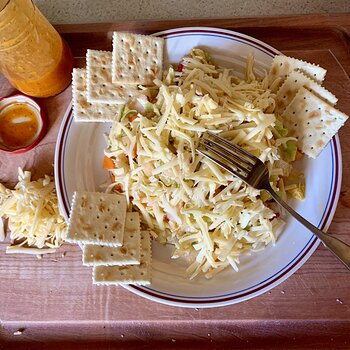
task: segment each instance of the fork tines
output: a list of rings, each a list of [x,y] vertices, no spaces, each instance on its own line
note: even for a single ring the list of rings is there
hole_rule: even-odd
[[[200,145],[218,157],[215,157],[211,154],[202,150],[196,150],[201,154],[207,157],[220,166],[242,179],[246,179],[256,163],[257,158],[239,146],[230,142],[227,140],[213,133],[207,132],[200,141]]]

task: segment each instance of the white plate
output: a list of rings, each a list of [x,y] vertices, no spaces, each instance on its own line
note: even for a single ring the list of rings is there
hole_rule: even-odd
[[[262,252],[243,259],[238,273],[227,269],[210,280],[203,278],[190,281],[184,277],[185,264],[177,260],[171,260],[171,247],[164,248],[153,242],[153,272],[152,283],[149,287],[125,286],[130,291],[152,300],[170,305],[189,307],[209,307],[227,305],[243,301],[266,292],[286,279],[304,264],[317,247],[319,242],[315,237],[295,220],[289,219],[276,245],[269,247]],[[110,124],[88,123],[74,123],[70,107],[62,123],[56,147],[55,160],[55,177],[59,201],[64,217],[68,220],[71,197],[75,190],[99,190],[99,185],[108,178],[107,172],[101,168],[105,144],[103,133],[109,130]],[[266,44],[255,39],[239,33],[215,28],[182,28],[156,33],[165,39],[165,63],[176,63],[194,47],[200,46],[208,51],[215,61],[222,65],[233,66],[242,71],[246,56],[251,53],[255,57],[258,73],[269,66],[273,56],[280,53]],[[327,230],[334,214],[339,195],[341,180],[341,154],[339,140],[336,136],[316,160],[304,159],[301,165],[306,177],[306,199],[293,205],[304,217],[321,229]]]

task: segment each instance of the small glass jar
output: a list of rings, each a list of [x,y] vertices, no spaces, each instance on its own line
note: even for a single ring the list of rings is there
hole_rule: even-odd
[[[0,70],[15,88],[28,95],[36,97],[46,97],[56,95],[65,89],[69,84],[71,80],[71,74],[73,66],[73,60],[71,52],[67,44],[53,27],[41,13],[31,0],[0,0]]]

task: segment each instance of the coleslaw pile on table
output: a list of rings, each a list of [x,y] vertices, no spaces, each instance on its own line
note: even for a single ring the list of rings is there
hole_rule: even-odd
[[[108,146],[105,152],[105,166],[112,174],[113,182],[108,189],[125,193],[129,205],[140,212],[144,223],[151,229],[156,239],[162,243],[172,243],[175,247],[173,258],[184,257],[190,262],[187,272],[191,279],[201,273],[209,278],[229,266],[238,271],[240,256],[261,250],[271,243],[275,244],[277,231],[282,222],[268,194],[250,187],[196,152],[201,135],[209,130],[237,143],[261,159],[269,168],[273,188],[283,197],[290,195],[301,200],[304,196],[304,182],[303,175],[294,170],[291,164],[300,154],[296,146],[296,139],[288,136],[288,130],[284,129],[282,119],[273,113],[275,106],[275,96],[268,89],[266,76],[261,80],[254,75],[254,57],[248,57],[244,79],[239,79],[233,70],[217,67],[207,53],[199,49],[193,49],[176,70],[172,67],[165,73],[163,81],[157,80],[154,88],[142,88],[146,99],[139,99],[136,108],[134,103],[126,106],[113,124],[107,140]]]

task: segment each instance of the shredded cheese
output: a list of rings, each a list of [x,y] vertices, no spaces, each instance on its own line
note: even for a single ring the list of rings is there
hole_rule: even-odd
[[[232,75],[232,70],[216,67],[205,52],[199,49],[193,49],[190,55],[182,59],[183,71],[179,73],[170,68],[163,81],[157,80],[158,92],[154,103],[154,90],[143,89],[153,103],[147,102],[147,113],[138,113],[139,117],[131,122],[122,116],[119,123],[114,123],[108,138],[107,155],[111,155],[117,165],[120,150],[129,155],[126,140],[136,140],[137,156],[125,166],[126,173],[118,173],[113,169],[115,181],[130,199],[130,205],[140,212],[144,224],[151,228],[160,242],[169,242],[175,245],[174,258],[184,256],[190,263],[187,272],[191,279],[200,274],[210,278],[227,267],[238,270],[240,256],[259,250],[276,241],[276,233],[282,222],[260,197],[260,191],[250,188],[241,181],[196,153],[201,135],[208,130],[221,134],[226,138],[241,145],[265,162],[276,177],[285,173],[286,168],[280,160],[279,146],[292,138],[281,139],[277,144],[273,132],[277,117],[270,111],[275,99],[266,87],[266,79],[258,79],[254,73],[254,61],[252,57],[248,58],[245,79],[241,80]],[[131,169],[139,169],[136,174]]]
[[[57,196],[53,179],[47,175],[43,178],[36,181],[31,181],[31,173],[23,170],[19,167],[19,181],[13,190],[6,189],[3,185],[0,185],[0,216],[8,220],[8,227],[11,233],[10,235],[13,245],[7,247],[6,253],[19,253],[36,254],[53,253],[62,244],[66,231],[66,224],[64,218],[60,215]]]

